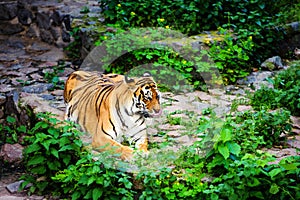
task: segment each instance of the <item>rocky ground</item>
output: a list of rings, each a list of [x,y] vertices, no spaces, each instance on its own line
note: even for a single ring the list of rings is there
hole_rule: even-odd
[[[52,112],[62,119],[65,107],[62,96],[63,92],[63,84],[69,74],[77,67],[67,60],[61,45],[57,43],[53,44],[26,36],[23,32],[15,34],[0,35],[0,124],[5,120],[2,118],[11,113],[16,113],[22,116],[22,111],[15,107],[19,102],[30,107],[36,112]],[[221,90],[211,90],[210,93],[195,91],[183,94],[163,93],[163,97],[164,113],[160,118],[149,121],[149,126],[148,130],[151,144],[162,143],[167,139],[172,141],[176,145],[171,148],[176,151],[181,145],[189,145],[196,140],[189,133],[186,127],[182,125],[173,125],[169,123],[168,118],[172,112],[172,118],[180,118],[192,122],[198,119],[203,109],[213,108],[220,117],[230,111],[232,103],[238,99],[242,99],[246,98],[246,90],[252,91],[246,86],[251,83],[257,87],[264,82],[265,78],[273,75],[270,71],[252,73],[246,81],[240,81],[240,86],[229,86],[225,87]],[[23,192],[17,192],[13,190],[9,192],[11,184],[17,182],[23,171],[15,166],[11,166],[11,171],[6,171],[0,170],[0,200],[43,199],[46,197],[40,196],[28,196]],[[292,118],[294,132],[298,134],[295,139],[291,137],[288,141],[289,147],[285,149],[273,148],[269,151],[279,158],[300,153],[295,150],[300,147],[300,118]],[[0,147],[2,147],[1,156],[9,159],[16,160],[20,159],[21,155],[21,147],[15,146],[4,145],[0,142]],[[64,1],[64,4],[57,4],[56,7],[61,7],[62,13],[78,12],[86,1]],[[244,104],[237,107],[238,111],[248,110],[252,108]],[[53,2],[48,0],[48,4],[43,4],[47,8],[53,6]],[[18,119],[22,122],[26,122],[27,118],[25,116]],[[58,80],[54,81],[50,77],[57,76]],[[193,111],[195,115],[189,115],[187,111]],[[65,69],[60,71],[60,67]],[[173,111],[183,111],[175,113]],[[43,3],[38,0],[37,3]]]

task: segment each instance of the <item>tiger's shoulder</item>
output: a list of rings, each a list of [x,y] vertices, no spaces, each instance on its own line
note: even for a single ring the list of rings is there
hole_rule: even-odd
[[[118,83],[120,83],[124,81],[124,75],[114,74],[104,74],[99,72],[91,71],[93,72],[85,71],[76,71],[72,73],[71,73],[68,78],[65,84],[64,93],[64,98],[66,103],[70,102],[72,91],[83,86],[87,86],[88,85],[96,87],[102,87],[106,85],[114,85]]]

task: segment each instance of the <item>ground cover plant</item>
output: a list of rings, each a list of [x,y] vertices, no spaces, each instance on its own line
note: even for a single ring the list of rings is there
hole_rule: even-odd
[[[296,62],[292,63],[289,69],[282,71],[276,75],[273,79],[269,79],[269,82],[272,84],[273,88],[269,88],[265,86],[255,92],[251,97],[251,104],[256,110],[267,109],[272,109],[285,108],[289,110],[293,115],[300,116],[300,81],[299,83],[300,77],[300,62]]]
[[[203,138],[191,146],[182,148],[175,154],[171,154],[162,147],[156,146],[153,150],[154,154],[147,159],[137,157],[134,163],[127,163],[114,159],[110,152],[104,153],[98,156],[83,148],[79,132],[75,131],[73,125],[61,126],[51,126],[60,122],[48,115],[41,115],[42,119],[28,133],[28,147],[24,150],[25,156],[24,162],[29,174],[25,178],[24,186],[28,183],[34,183],[29,192],[47,193],[50,189],[56,195],[69,199],[97,199],[101,198],[110,199],[197,199],[201,198],[216,199],[247,199],[251,198],[264,199],[274,198],[279,199],[298,199],[300,194],[299,175],[300,156],[291,156],[283,159],[278,163],[270,164],[276,159],[271,155],[258,149],[262,147],[272,146],[281,141],[280,132],[290,136],[289,112],[279,110],[274,112],[257,112],[239,113],[238,117],[228,116],[224,119],[217,117],[214,112],[210,112],[209,117],[200,117],[198,123],[193,123],[197,131],[193,133],[193,137]],[[156,166],[151,167],[155,162]]]
[[[244,77],[252,71],[252,68],[259,68],[260,63],[269,57],[279,53],[281,49],[275,49],[284,38],[286,33],[282,25],[294,19],[295,15],[287,15],[288,9],[292,12],[297,8],[299,1],[288,2],[286,1],[242,1],[193,1],[185,2],[180,0],[172,1],[165,1],[157,0],[153,2],[147,2],[101,1],[100,6],[104,10],[105,24],[110,25],[124,29],[135,27],[161,27],[176,30],[189,35],[196,35],[204,31],[216,30],[220,28],[224,29],[231,33],[224,40],[221,44],[218,43],[212,44],[212,58],[216,63],[224,78],[224,83],[235,83],[238,78]]]

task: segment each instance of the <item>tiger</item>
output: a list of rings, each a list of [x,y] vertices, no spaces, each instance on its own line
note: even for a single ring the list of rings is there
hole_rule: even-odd
[[[120,154],[121,159],[126,160],[132,160],[134,149],[129,146],[121,144],[125,139],[137,149],[148,154],[148,142],[145,118],[152,117],[158,117],[162,112],[160,101],[161,96],[156,83],[150,73],[144,73],[143,77],[135,78],[130,78],[127,76],[116,74],[101,74],[96,72],[76,71],[69,75],[64,88],[64,99],[66,106],[65,119],[79,124],[82,130],[92,135],[92,148],[96,149],[100,147],[104,150],[115,148],[116,153]]]

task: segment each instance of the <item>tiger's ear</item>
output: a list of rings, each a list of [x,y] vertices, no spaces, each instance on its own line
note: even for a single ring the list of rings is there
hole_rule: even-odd
[[[127,84],[134,83],[134,79],[130,78],[129,77],[125,75],[124,78],[125,76],[125,81]]]
[[[133,90],[137,89],[136,88],[135,80],[132,78],[127,77],[129,76],[124,76],[124,80],[127,85],[128,85],[129,89]]]
[[[146,71],[145,73],[144,71],[143,77],[152,77],[152,74],[150,72]]]

